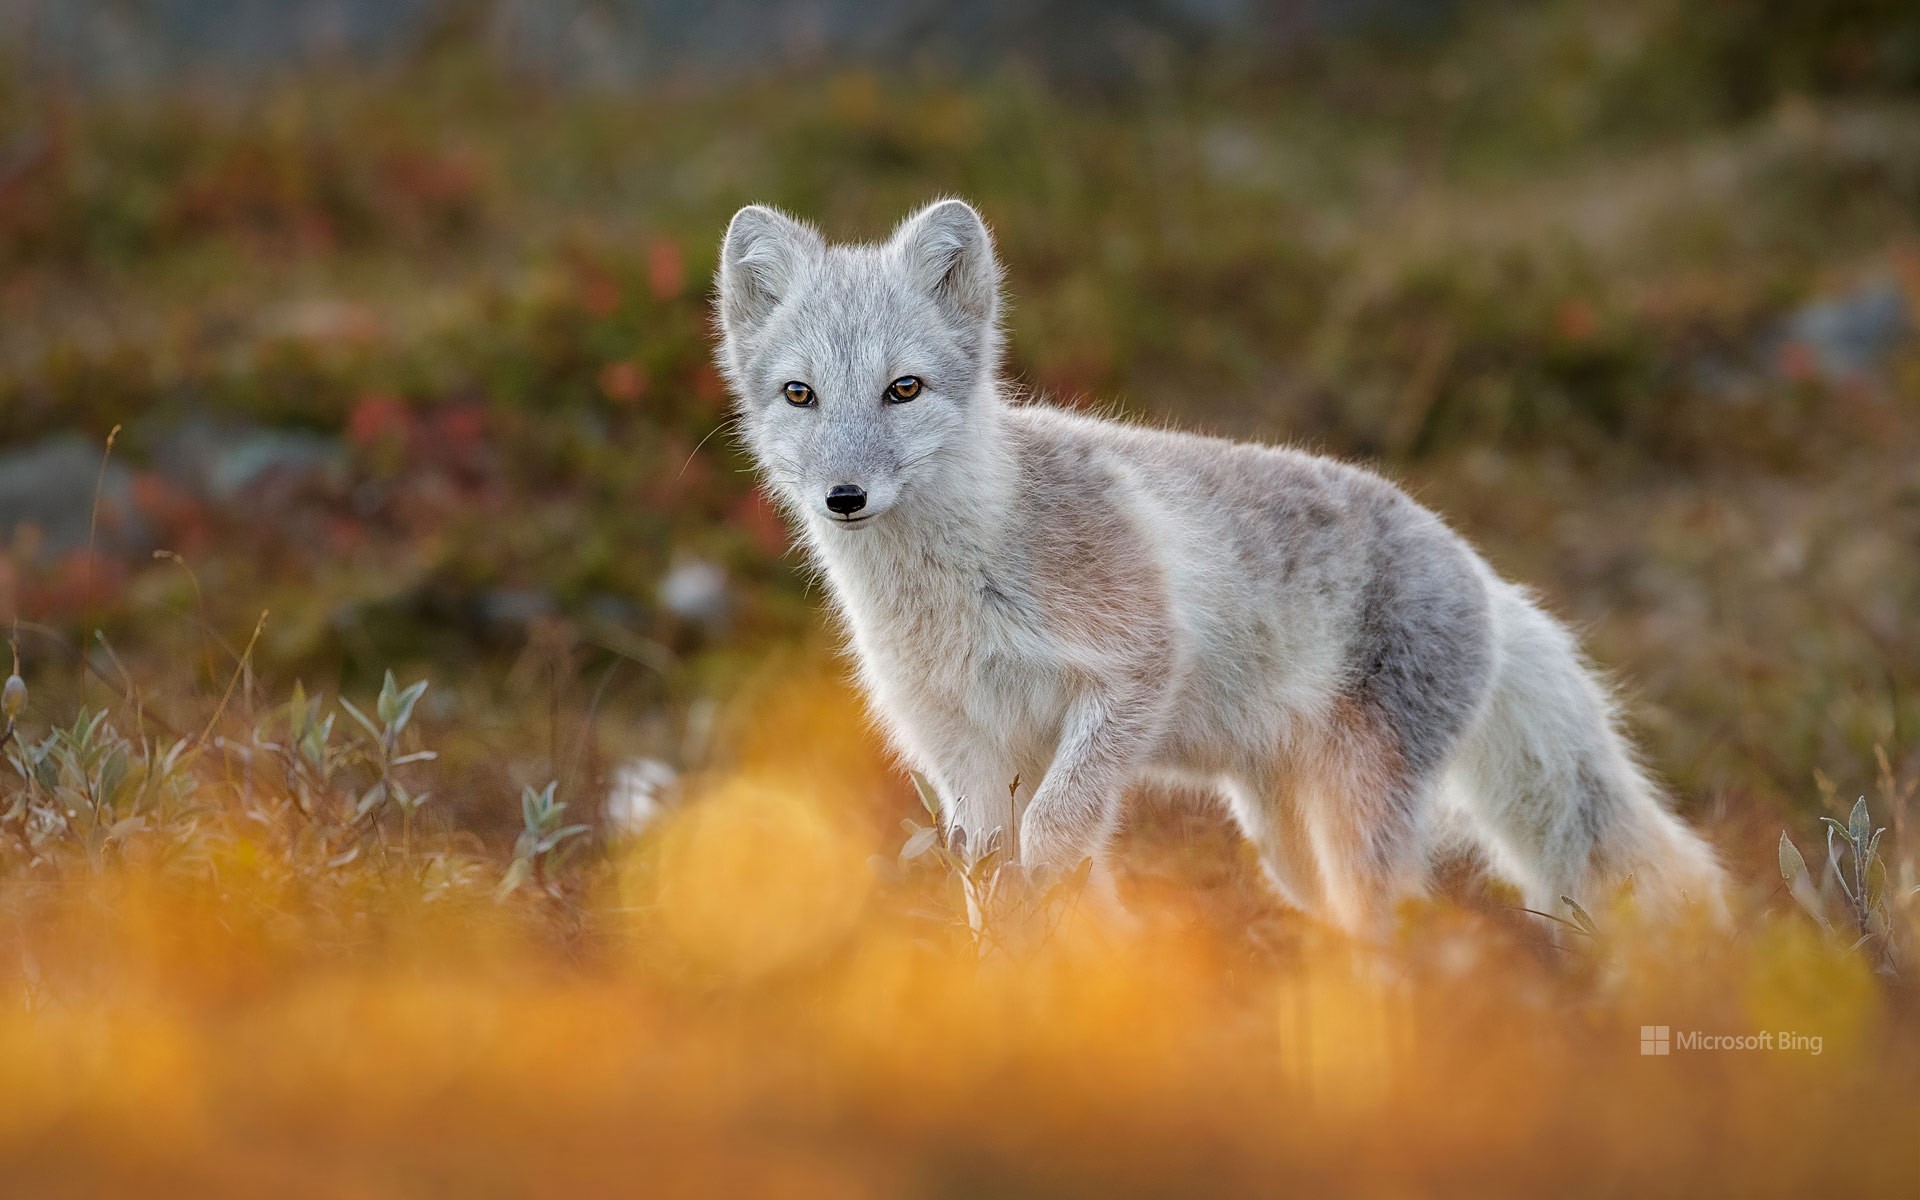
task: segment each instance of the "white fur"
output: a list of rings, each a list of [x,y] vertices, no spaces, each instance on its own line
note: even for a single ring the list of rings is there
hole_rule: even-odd
[[[1399,897],[1419,890],[1442,818],[1471,837],[1537,908],[1558,909],[1562,894],[1588,899],[1630,875],[1637,895],[1668,908],[1685,896],[1717,906],[1722,884],[1710,850],[1668,812],[1616,728],[1613,705],[1567,633],[1434,516],[1371,472],[1286,449],[1234,443],[1014,403],[999,378],[998,267],[986,227],[965,203],[944,200],[915,215],[883,246],[828,247],[813,231],[767,208],[745,208],[730,226],[720,263],[721,362],[738,397],[743,437],[825,573],[876,716],[902,757],[936,781],[954,823],[979,835],[1009,823],[1008,783],[1025,781],[1014,818],[1025,863],[1063,868],[1103,849],[1129,784],[1150,777],[1202,784],[1225,798],[1286,900],[1351,929],[1379,931]],[[868,503],[855,524],[824,505],[834,484],[863,487]],[[887,403],[888,383],[909,374],[923,382],[911,403]],[[807,383],[816,403],[798,408],[782,399],[788,381]]]

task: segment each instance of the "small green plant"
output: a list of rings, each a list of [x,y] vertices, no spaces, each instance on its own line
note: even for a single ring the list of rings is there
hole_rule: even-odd
[[[1865,796],[1859,797],[1845,824],[1831,817],[1820,818],[1826,827],[1827,854],[1824,872],[1817,883],[1799,849],[1784,830],[1777,849],[1782,877],[1796,903],[1824,929],[1833,932],[1845,927],[1853,938],[1852,948],[1869,948],[1883,972],[1893,970],[1894,954],[1887,865],[1879,853],[1885,827],[1874,828]],[[1837,920],[1829,917],[1838,908]]]
[[[289,737],[284,745],[256,736],[256,745],[281,756],[290,795],[301,812],[310,817],[315,815],[322,798],[332,794],[335,776],[342,766],[344,751],[331,740],[335,724],[335,713],[322,713],[322,705],[317,698],[309,698],[303,686],[297,683],[285,710]]]
[[[1518,911],[1542,918],[1576,937],[1585,938],[1588,949],[1597,950],[1602,946],[1602,933],[1598,924],[1588,910],[1571,896],[1563,895],[1559,898],[1567,908],[1568,916],[1564,918],[1553,914],[1526,907],[1519,907]],[[1551,944],[1557,949],[1570,949],[1572,944],[1557,940]]]
[[[528,785],[522,791],[523,829],[516,841],[514,857],[496,892],[497,898],[504,899],[524,885],[531,883],[549,892],[553,891],[553,881],[571,850],[575,839],[589,832],[587,824],[563,824],[566,803],[555,800],[557,780],[538,790]]]
[[[375,816],[390,803],[402,813],[406,828],[410,831],[412,817],[429,797],[425,794],[412,795],[396,776],[396,768],[412,763],[430,760],[437,756],[431,751],[420,751],[408,754],[397,753],[400,737],[410,721],[416,704],[428,687],[427,680],[419,681],[402,690],[398,689],[393,672],[388,670],[375,706],[375,718],[370,718],[343,696],[339,703],[365,731],[370,739],[365,757],[375,772],[375,779],[360,795],[355,804],[354,815],[357,820]]]
[[[80,847],[92,867],[102,867],[134,834],[163,829],[184,838],[193,833],[192,781],[185,769],[188,743],[181,739],[161,748],[145,741],[135,742],[115,731],[107,712],[82,709],[70,728],[55,728],[37,742],[19,739],[12,714],[8,717],[6,759],[23,784],[0,819],[16,836],[33,864],[41,863],[60,845]]]
[[[932,823],[926,825],[907,817],[901,822],[908,836],[896,860],[901,869],[930,860],[958,885],[962,915],[951,923],[963,925],[977,953],[996,948],[1007,950],[1016,930],[1031,932],[1036,923],[1056,912],[1055,902],[1076,898],[1084,888],[1092,870],[1092,859],[1086,859],[1062,878],[1045,878],[1021,868],[1009,852],[1007,831],[1014,827],[1017,794],[1022,782],[1017,774],[1008,787],[1008,824],[971,843],[966,831],[945,825],[938,793],[930,781],[918,772],[911,773],[918,798]],[[1042,934],[1051,930],[1050,923],[1043,926]]]
[[[318,697],[310,698],[299,685],[280,714],[285,740],[269,738],[272,720],[255,731],[255,746],[276,758],[281,765],[294,807],[316,826],[333,865],[344,865],[358,855],[361,835],[382,829],[386,812],[400,814],[402,855],[412,853],[417,815],[431,794],[413,789],[401,777],[402,769],[437,757],[433,750],[402,751],[402,738],[429,683],[423,680],[401,689],[391,671],[387,671],[371,717],[343,696],[337,701],[358,727],[353,739],[335,741],[336,717]],[[344,840],[354,843],[336,851],[335,847]]]
[[[29,699],[16,640],[11,643],[11,670],[0,690],[0,748],[20,785],[0,813],[0,825],[13,835],[29,866],[45,864],[62,848],[78,847],[93,868],[104,866],[136,834],[159,830],[171,835],[173,848],[191,847],[201,811],[192,802],[194,783],[187,770],[191,744],[182,737],[161,748],[142,735],[136,742],[116,732],[105,710],[80,709],[71,727],[54,727],[39,741],[25,739],[20,724]]]
[[[381,863],[397,860],[427,902],[484,888],[493,867],[443,840],[417,845],[415,818],[431,797],[404,778],[409,768],[436,758],[434,751],[408,748],[412,718],[429,684],[423,680],[403,688],[389,671],[370,714],[343,697],[334,705],[296,685],[290,698],[256,726],[251,748],[210,737],[219,715],[199,738],[183,737],[163,745],[119,734],[108,711],[82,708],[71,725],[55,727],[38,739],[27,737],[21,724],[30,696],[17,666],[0,689],[0,750],[16,784],[0,774],[0,842],[29,866],[57,862],[63,851],[78,850],[96,870],[119,858],[136,837],[162,835],[155,844],[175,858],[205,860],[205,848],[229,835],[216,810],[201,803],[214,794],[211,778],[197,779],[190,768],[204,753],[279,764],[285,787],[264,787],[251,764],[237,789],[249,821],[288,830],[287,861],[296,870],[325,872],[339,880],[370,852]],[[588,827],[564,822],[565,807],[551,785],[522,793],[523,831],[500,896],[532,881],[549,892],[571,845]],[[388,844],[395,816],[401,833],[397,845]],[[338,709],[353,719],[343,726]]]

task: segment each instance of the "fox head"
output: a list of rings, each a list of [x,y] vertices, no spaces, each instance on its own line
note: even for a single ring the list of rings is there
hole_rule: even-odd
[[[890,511],[947,492],[942,478],[965,469],[991,427],[999,352],[999,271],[988,230],[975,210],[959,199],[935,202],[906,220],[883,245],[828,246],[814,229],[766,206],[745,207],[732,218],[721,249],[719,272],[720,365],[736,397],[741,433],[775,496],[826,537],[888,522]]]

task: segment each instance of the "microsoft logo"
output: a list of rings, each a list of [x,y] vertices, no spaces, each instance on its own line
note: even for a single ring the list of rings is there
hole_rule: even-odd
[[[1772,1030],[1746,1034],[1722,1034],[1683,1029],[1676,1033],[1668,1026],[1644,1025],[1640,1027],[1640,1051],[1643,1056],[1668,1056],[1676,1050],[1687,1052],[1714,1051],[1796,1051],[1818,1056],[1824,1049],[1824,1037],[1787,1030]]]

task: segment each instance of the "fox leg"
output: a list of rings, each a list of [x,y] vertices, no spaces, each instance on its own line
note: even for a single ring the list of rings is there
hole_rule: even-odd
[[[1010,794],[1018,769],[992,755],[960,755],[955,762],[928,772],[936,786],[941,801],[943,822],[950,834],[955,831],[963,832],[968,853],[975,856],[983,851],[996,832],[1001,834],[1005,851],[1012,853],[1011,841],[1015,825],[1014,800]]]
[[[1250,781],[1228,779],[1222,788],[1236,822],[1258,854],[1268,882],[1284,903],[1302,913],[1317,914],[1323,910],[1322,888],[1313,845],[1299,809],[1300,798],[1291,777],[1283,773]]]
[[[1405,760],[1391,732],[1363,722],[1343,721],[1293,759],[1285,788],[1298,827],[1305,833],[1321,888],[1316,898],[1318,915],[1357,936],[1380,937],[1389,931],[1398,902],[1425,890],[1428,834],[1437,808],[1438,780],[1433,772],[1416,769]]]
[[[1019,846],[1021,862],[1030,868],[1070,871],[1086,858],[1101,856],[1117,825],[1124,792],[1137,776],[1141,749],[1158,738],[1150,703],[1145,697],[1123,699],[1096,695],[1083,698],[1069,708],[1055,756],[1021,820]]]
[[[1343,778],[1336,774],[1318,782],[1328,790],[1319,794],[1308,825],[1325,884],[1323,911],[1329,919],[1352,933],[1377,936],[1389,931],[1398,902],[1425,891],[1426,839],[1438,787],[1430,781],[1400,781],[1382,786],[1359,771]]]

